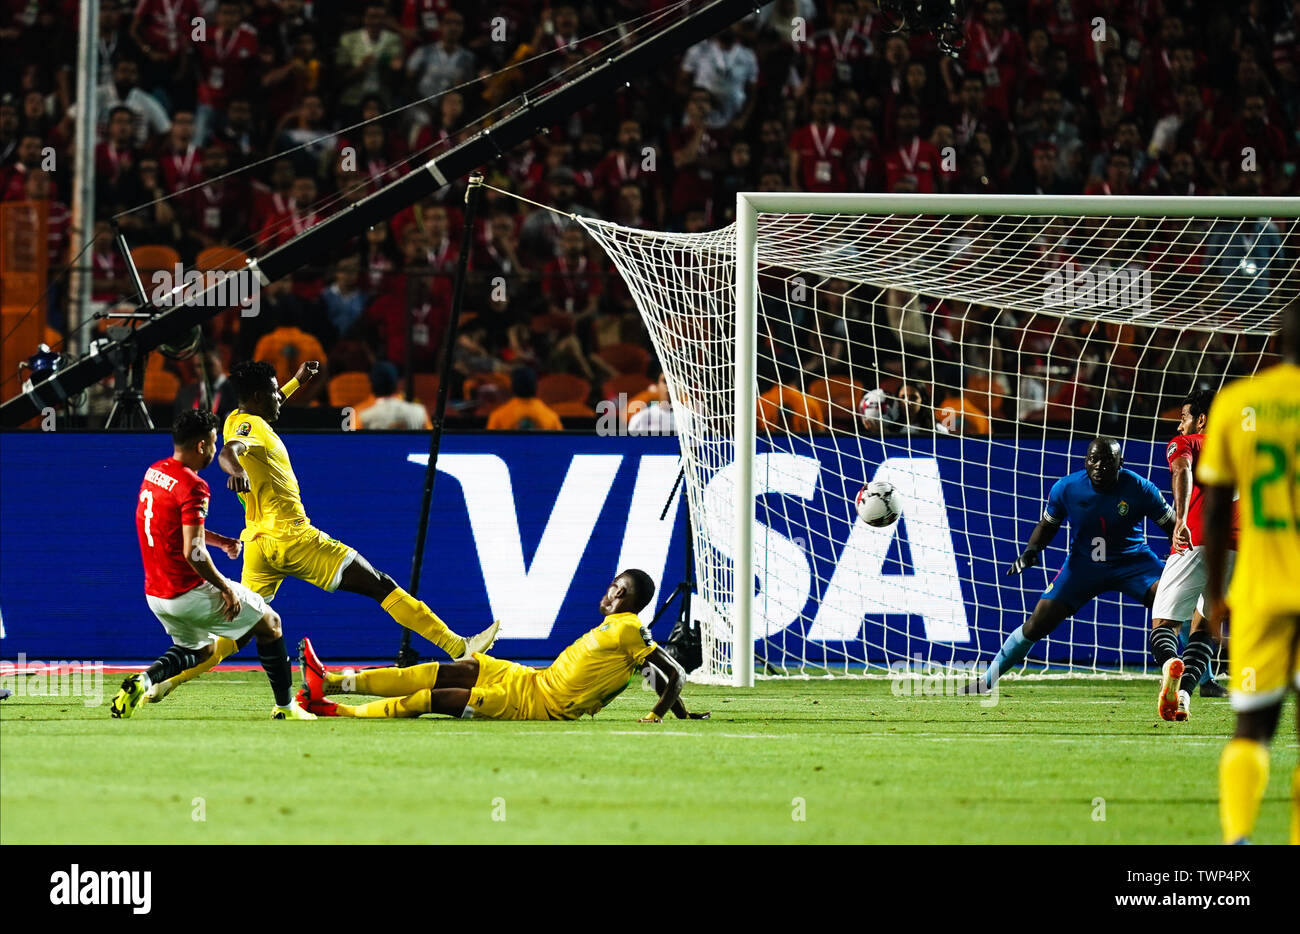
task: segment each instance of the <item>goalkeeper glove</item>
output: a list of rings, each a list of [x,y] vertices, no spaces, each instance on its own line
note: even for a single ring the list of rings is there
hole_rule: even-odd
[[[1018,559],[1009,566],[1006,572],[1006,576],[1011,576],[1018,575],[1027,568],[1035,566],[1038,564],[1040,549],[1029,545]]]

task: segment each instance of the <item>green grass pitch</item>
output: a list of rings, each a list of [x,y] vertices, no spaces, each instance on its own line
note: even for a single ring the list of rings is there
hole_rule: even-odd
[[[896,697],[888,681],[767,681],[751,691],[687,685],[687,704],[714,712],[710,721],[638,724],[650,701],[633,686],[597,718],[569,723],[518,723],[450,720],[271,722],[269,690],[260,671],[207,675],[125,722],[109,719],[107,705],[117,680],[106,677],[104,706],[85,708],[79,698],[16,696],[0,704],[0,843],[611,842],[892,842],[1217,843],[1217,759],[1232,722],[1227,702],[1195,698],[1191,723],[1159,722],[1153,681],[1006,682],[994,707],[976,698]],[[1285,842],[1290,773],[1297,761],[1294,700],[1287,700],[1256,841]]]

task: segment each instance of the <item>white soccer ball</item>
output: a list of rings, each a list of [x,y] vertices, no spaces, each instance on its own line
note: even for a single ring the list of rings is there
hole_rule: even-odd
[[[873,481],[861,488],[856,498],[856,508],[858,516],[869,525],[875,527],[887,527],[897,521],[901,512],[898,496],[892,484],[884,481]]]

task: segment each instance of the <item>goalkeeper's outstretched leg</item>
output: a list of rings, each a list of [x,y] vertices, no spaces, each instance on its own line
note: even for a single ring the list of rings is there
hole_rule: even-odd
[[[1149,517],[1167,533],[1174,531],[1174,512],[1155,485],[1124,467],[1121,446],[1114,438],[1098,437],[1089,442],[1083,469],[1062,477],[1053,486],[1042,515],[1020,557],[1007,568],[1006,576],[1015,576],[1039,563],[1042,552],[1067,519],[1074,531],[1067,560],[1042,595],[1030,618],[1007,637],[982,679],[971,687],[981,694],[991,689],[1003,672],[1022,663],[1034,643],[1049,635],[1062,621],[1104,592],[1119,591],[1151,608],[1155,600],[1164,565],[1145,542],[1141,526]]]

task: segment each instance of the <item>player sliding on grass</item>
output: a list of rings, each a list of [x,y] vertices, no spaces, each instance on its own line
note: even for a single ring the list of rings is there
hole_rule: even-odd
[[[307,517],[285,445],[270,426],[278,419],[283,400],[319,370],[318,361],[305,362],[281,392],[273,366],[256,360],[235,365],[229,376],[237,391],[238,408],[227,417],[224,428],[225,445],[219,457],[219,464],[228,475],[227,487],[241,495],[246,511],[246,526],[240,537],[245,544],[242,584],[270,601],[286,576],[293,576],[331,592],[339,589],[371,597],[401,625],[429,639],[454,658],[466,658],[493,645],[499,623],[467,639],[451,631],[423,602],[416,600],[387,575],[373,568],[357,551],[314,528]],[[181,678],[160,687],[153,699],[161,699]],[[206,661],[209,668],[226,656],[214,654]],[[234,647],[224,643],[218,649],[233,651]]]
[[[239,554],[240,542],[204,529],[209,502],[209,485],[196,473],[211,464],[217,448],[215,416],[207,410],[183,411],[173,426],[173,456],[155,463],[147,470],[138,495],[136,521],[144,569],[147,602],[175,644],[144,672],[127,676],[109,709],[113,718],[130,718],[151,686],[211,658],[217,636],[229,643],[244,637],[256,637],[260,658],[275,694],[274,719],[316,719],[292,698],[292,670],[283,641],[279,617],[258,594],[225,578],[211,562],[205,544],[221,546],[233,560]]]
[[[1202,488],[1193,475],[1205,438],[1206,422],[1213,392],[1197,389],[1182,404],[1178,426],[1179,434],[1167,445],[1166,454],[1172,477],[1175,519],[1172,550],[1164,566],[1152,612],[1152,627],[1149,638],[1149,649],[1162,674],[1157,706],[1158,714],[1165,720],[1187,721],[1190,716],[1190,693],[1200,683],[1202,696],[1224,697],[1227,692],[1212,679],[1212,662],[1218,648],[1209,633],[1209,623],[1197,606],[1204,606],[1206,579],[1202,525]],[[1177,632],[1190,619],[1190,632],[1184,654],[1179,658]],[[1234,528],[1228,553],[1235,558],[1236,532]],[[1227,571],[1231,576],[1231,557]]]
[[[640,722],[660,722],[669,709],[680,719],[705,719],[709,713],[689,713],[679,697],[686,675],[676,661],[656,644],[635,614],[651,603],[655,584],[644,571],[631,568],[614,579],[598,606],[605,620],[566,648],[549,668],[539,669],[479,654],[448,664],[431,663],[407,668],[384,668],[341,674],[325,670],[308,639],[300,641],[300,667],[306,684],[298,695],[298,702],[319,715],[370,718],[416,717],[426,713],[510,720],[574,720],[585,714],[596,715],[626,688],[634,671],[650,665],[663,677],[656,678],[657,704]],[[386,699],[350,707],[326,699],[325,694],[357,693],[382,696]]]
[[[1008,636],[981,681],[967,689],[975,693],[989,690],[1003,672],[1020,665],[1035,642],[1047,636],[1064,620],[1102,592],[1117,590],[1151,607],[1163,568],[1158,556],[1147,546],[1142,529],[1143,519],[1150,517],[1169,535],[1175,525],[1174,512],[1153,483],[1124,468],[1119,441],[1100,436],[1089,443],[1084,468],[1059,479],[1050,490],[1048,503],[1022,555],[1005,572],[1009,577],[1037,564],[1041,553],[1068,518],[1073,535],[1067,560],[1039,601],[1028,620]]]

